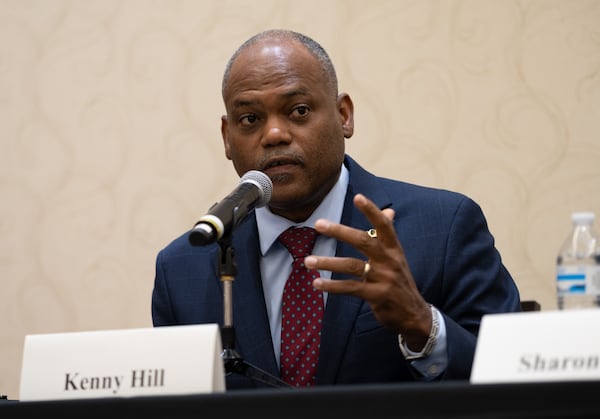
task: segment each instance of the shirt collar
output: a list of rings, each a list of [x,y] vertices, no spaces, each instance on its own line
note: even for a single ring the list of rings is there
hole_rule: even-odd
[[[283,217],[274,214],[269,210],[268,206],[257,208],[255,211],[260,243],[261,253],[264,256],[282,232],[293,226],[300,227],[304,226],[313,227],[316,220],[322,218],[338,223],[341,219],[345,198],[348,185],[349,175],[347,168],[343,164],[339,178],[335,185],[308,219],[300,223],[295,223]]]

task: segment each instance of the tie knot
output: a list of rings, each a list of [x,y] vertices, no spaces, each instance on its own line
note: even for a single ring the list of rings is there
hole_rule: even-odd
[[[290,253],[295,259],[309,255],[312,251],[318,234],[315,229],[308,227],[300,227],[298,228],[291,228],[280,234],[279,239],[281,243],[285,246]]]

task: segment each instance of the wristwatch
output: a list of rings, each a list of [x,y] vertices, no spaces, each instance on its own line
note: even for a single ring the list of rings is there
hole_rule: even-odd
[[[405,359],[410,361],[424,358],[430,355],[437,341],[437,337],[439,328],[439,322],[438,313],[436,309],[430,304],[429,304],[432,314],[432,324],[430,332],[427,341],[421,351],[417,352],[411,351],[407,346],[401,334],[398,334],[399,347],[401,352]]]

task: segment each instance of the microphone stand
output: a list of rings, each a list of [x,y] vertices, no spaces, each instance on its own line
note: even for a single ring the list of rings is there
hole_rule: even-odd
[[[234,250],[231,243],[231,235],[228,231],[218,241],[220,248],[219,255],[220,269],[220,276],[223,286],[223,298],[224,312],[223,325],[221,329],[221,334],[223,349],[221,356],[223,360],[226,373],[238,373],[258,382],[274,387],[292,387],[291,385],[276,377],[245,361],[235,348],[235,330],[233,326],[233,319],[232,288],[235,276],[237,272]]]

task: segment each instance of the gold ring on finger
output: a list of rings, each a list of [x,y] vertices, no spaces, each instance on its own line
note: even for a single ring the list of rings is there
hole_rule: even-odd
[[[368,262],[369,261],[365,262],[362,275],[361,276],[362,278],[366,278],[366,277],[370,271],[371,267],[370,263]]]

